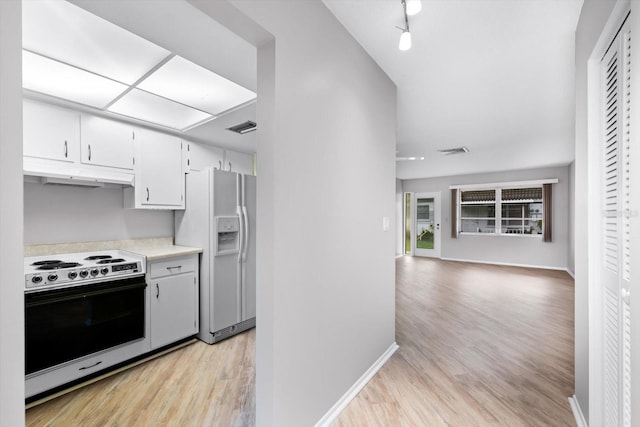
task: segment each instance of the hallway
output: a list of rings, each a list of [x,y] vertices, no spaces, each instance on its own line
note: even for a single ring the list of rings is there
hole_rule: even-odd
[[[568,399],[573,393],[574,372],[573,367],[573,279],[565,272],[446,261],[426,258],[401,257],[396,261],[396,337],[400,348],[334,423],[335,427],[364,426],[575,426]]]

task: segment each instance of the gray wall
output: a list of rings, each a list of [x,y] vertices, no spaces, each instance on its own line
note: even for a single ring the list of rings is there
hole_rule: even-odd
[[[575,299],[575,395],[585,417],[589,422],[589,316],[588,307],[589,303],[588,292],[588,225],[586,213],[588,210],[588,172],[587,121],[588,114],[587,89],[587,62],[592,51],[615,4],[614,0],[585,0],[576,32],[576,75],[575,79],[576,91],[575,193]]]
[[[557,167],[496,173],[467,175],[415,180],[403,180],[403,187],[405,192],[440,192],[442,213],[441,254],[442,258],[482,262],[512,264],[561,269],[567,269],[568,240],[569,182],[569,167]],[[456,239],[451,238],[450,231],[451,227],[450,198],[449,185],[492,183],[533,180],[534,179],[558,178],[559,182],[553,186],[553,242],[544,243],[541,238],[518,236],[461,235]]]
[[[396,218],[395,229],[397,230],[396,239],[396,256],[402,255],[404,252],[404,230],[403,226],[404,222],[404,212],[403,187],[402,180],[396,178]]]
[[[231,1],[243,13],[274,36],[274,40],[258,48],[258,156],[261,181],[258,190],[258,323],[256,343],[257,372],[256,395],[258,426],[313,426],[395,341],[394,273],[395,235],[395,169],[396,87],[320,1],[254,1]],[[219,2],[194,2],[215,16]],[[382,219],[385,215],[390,221],[390,231],[383,232]]]
[[[568,174],[569,186],[569,190],[568,203],[569,201],[568,216],[569,221],[568,228],[567,269],[571,275],[575,275],[575,224],[574,220],[575,216],[575,162],[572,162],[569,166]]]
[[[23,263],[22,220],[22,143],[21,32],[21,0],[2,0],[0,4],[0,270],[2,274],[0,278],[0,426],[24,426],[24,296],[21,284],[24,279]]]
[[[174,236],[173,211],[163,211],[128,209],[123,208],[123,188],[93,188],[59,185],[43,185],[35,183],[24,183],[24,245],[37,244],[114,240]]]

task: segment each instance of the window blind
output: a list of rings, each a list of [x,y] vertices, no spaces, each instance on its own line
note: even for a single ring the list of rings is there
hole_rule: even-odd
[[[461,202],[495,202],[495,196],[496,190],[473,190],[471,191],[461,191]]]

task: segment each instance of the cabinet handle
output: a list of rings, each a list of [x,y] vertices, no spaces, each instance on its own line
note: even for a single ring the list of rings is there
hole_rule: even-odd
[[[91,147],[89,143],[88,148],[88,160],[91,161]]]
[[[220,159],[219,162],[218,170],[222,170],[222,162]]]
[[[229,169],[227,170],[232,171],[232,166],[231,162],[229,162],[228,161]]]
[[[156,297],[158,300],[159,296],[159,292],[160,294],[159,289],[159,285],[157,282],[156,286],[157,290]]]
[[[147,197],[146,196],[146,201],[149,201],[150,196],[149,189],[150,188],[146,187]]]
[[[64,142],[64,155],[66,159],[68,156],[68,143],[66,139]]]
[[[80,367],[79,370],[84,370],[92,368],[96,366],[97,366],[103,362],[101,361],[99,361],[94,364],[88,366]]]
[[[180,269],[183,267],[180,265],[176,266],[170,266],[166,267],[167,270],[172,271],[174,269]]]

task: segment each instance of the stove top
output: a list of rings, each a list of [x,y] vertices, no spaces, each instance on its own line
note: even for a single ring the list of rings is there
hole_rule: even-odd
[[[116,279],[136,275],[141,275],[145,273],[145,256],[122,250],[108,250],[96,252],[61,254],[50,256],[24,257],[25,277],[25,289],[30,289],[46,287],[60,287]]]

